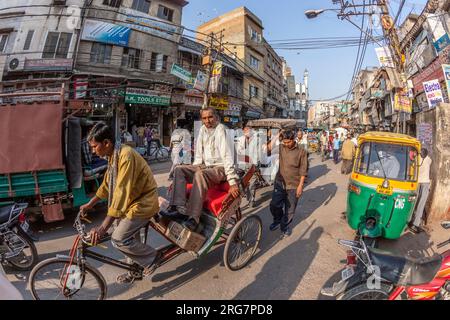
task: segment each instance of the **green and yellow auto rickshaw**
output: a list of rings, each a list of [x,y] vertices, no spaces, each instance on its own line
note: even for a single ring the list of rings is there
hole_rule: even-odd
[[[369,132],[359,137],[357,152],[348,189],[347,208],[346,214],[348,223],[352,229],[356,230],[361,237],[375,238],[398,239],[404,231],[412,217],[417,197],[418,185],[419,156],[421,145],[417,139],[406,135],[384,132]]]

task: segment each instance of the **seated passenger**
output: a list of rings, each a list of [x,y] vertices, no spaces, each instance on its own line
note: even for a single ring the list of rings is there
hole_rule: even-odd
[[[173,188],[170,199],[170,206],[168,211],[161,214],[170,218],[182,218],[187,220],[183,224],[192,231],[196,229],[202,212],[203,204],[206,198],[208,190],[214,186],[228,181],[230,188],[229,193],[235,197],[239,197],[238,177],[235,171],[233,157],[232,148],[227,139],[225,126],[219,123],[219,119],[214,108],[201,109],[201,118],[203,123],[198,136],[193,165],[182,165],[175,168],[174,173]],[[190,195],[189,200],[186,202],[186,190],[188,182],[193,184]]]

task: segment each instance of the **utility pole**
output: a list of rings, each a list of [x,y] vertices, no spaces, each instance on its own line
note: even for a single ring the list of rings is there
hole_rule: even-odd
[[[207,50],[207,54],[203,58],[203,65],[207,67],[207,77],[208,75],[207,85],[204,94],[204,100],[202,109],[206,109],[209,103],[210,89],[209,91],[212,76],[213,68],[218,56],[223,50],[223,29],[220,32],[219,40],[216,39],[215,34],[211,31],[210,38],[210,42]],[[217,40],[219,43],[219,45],[216,45]],[[213,56],[215,52],[215,58]]]
[[[381,9],[382,13],[381,19],[382,23],[383,33],[391,49],[393,54],[392,54],[395,66],[401,78],[404,92],[407,90],[406,86],[405,63],[405,56],[401,49],[400,42],[398,36],[397,30],[395,26],[394,21],[391,16],[389,10],[387,3],[387,0],[377,0],[377,4]],[[403,118],[402,132],[406,134],[406,113],[403,111],[397,111],[397,117],[396,132],[399,133],[400,131],[400,114]]]

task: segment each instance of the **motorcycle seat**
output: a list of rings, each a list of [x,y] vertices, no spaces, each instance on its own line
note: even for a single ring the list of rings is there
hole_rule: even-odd
[[[216,217],[218,217],[222,209],[223,201],[227,198],[230,187],[227,181],[226,182],[215,186],[209,189],[205,200],[203,204],[203,208],[208,210]],[[186,190],[189,196],[191,190],[193,185],[187,183]]]
[[[412,286],[425,284],[431,282],[436,276],[442,264],[442,257],[439,256],[435,257],[419,259],[413,259],[394,255],[386,251],[373,248],[369,248],[369,255],[373,265],[378,266],[380,269],[382,278],[391,282],[396,285],[403,286]]]
[[[10,204],[12,205],[8,205],[0,207],[0,224],[2,224],[6,222],[10,219],[10,215],[11,211],[14,206],[14,204]]]

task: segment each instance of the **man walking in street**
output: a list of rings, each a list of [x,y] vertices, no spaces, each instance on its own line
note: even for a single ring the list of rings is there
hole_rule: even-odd
[[[270,226],[270,230],[273,231],[277,229],[281,226],[282,237],[288,237],[291,233],[291,228],[289,227],[292,222],[294,216],[298,201],[303,192],[304,181],[307,174],[307,152],[295,142],[295,132],[289,130],[282,133],[281,137],[282,141],[279,150],[279,169],[275,180],[273,193],[270,208],[273,218],[273,222]]]
[[[341,142],[340,141],[338,134],[336,132],[333,142],[333,155],[334,163],[337,164],[338,164],[339,160],[339,155]]]
[[[220,124],[215,109],[211,108],[201,109],[201,118],[203,123],[198,136],[193,165],[182,165],[175,168],[174,171],[173,190],[171,194],[170,207],[168,211],[161,214],[164,216],[174,219],[185,219],[184,226],[194,232],[199,223],[204,201],[206,197],[208,190],[214,186],[228,181],[230,187],[229,192],[235,198],[239,196],[238,177],[235,171],[233,152],[231,145],[227,140],[226,129],[224,125]],[[190,195],[189,200],[186,202],[186,186],[189,182],[193,184]]]
[[[415,213],[412,222],[409,226],[409,228],[412,232],[417,234],[423,231],[421,228],[423,217],[430,190],[431,184],[430,173],[432,161],[428,154],[428,150],[426,148],[422,148],[421,152],[421,156],[422,162],[419,168],[419,174],[418,178],[419,188],[419,199],[418,197]]]
[[[341,173],[347,175],[351,172],[353,163],[354,155],[355,157],[356,148],[354,144],[351,140],[351,136],[347,134],[347,137],[343,144],[342,149],[342,159],[343,161],[341,169]]]
[[[89,144],[98,157],[108,157],[108,169],[103,182],[96,194],[89,203],[80,207],[81,214],[85,215],[86,211],[93,208],[99,200],[108,200],[108,209],[106,218],[100,226],[91,230],[91,240],[94,246],[98,243],[115,221],[120,220],[111,237],[112,244],[131,260],[143,268],[142,275],[129,272],[117,277],[116,282],[121,283],[131,283],[149,275],[153,272],[154,263],[158,260],[158,254],[156,250],[140,241],[140,230],[147,225],[150,219],[159,212],[159,208],[157,186],[150,168],[142,156],[129,146],[116,143],[113,130],[104,123],[100,122],[93,127],[88,137]]]

